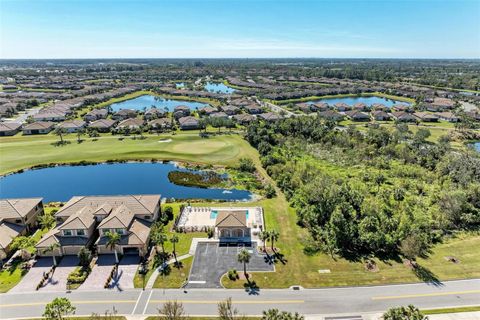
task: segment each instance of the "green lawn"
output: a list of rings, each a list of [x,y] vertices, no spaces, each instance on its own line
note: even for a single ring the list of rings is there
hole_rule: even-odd
[[[193,259],[193,256],[188,258],[181,261],[181,266],[182,267],[178,268],[172,265],[170,267],[170,272],[166,275],[159,275],[155,281],[153,288],[180,288],[185,282],[189,275],[189,274]]]
[[[200,138],[197,132],[182,132],[175,135],[168,134],[154,135],[146,135],[144,140],[137,139],[133,140],[131,136],[119,141],[119,136],[103,135],[96,141],[86,137],[83,143],[77,143],[75,134],[67,135],[65,139],[72,143],[59,147],[52,144],[59,140],[56,136],[52,135],[1,137],[0,142],[0,175],[37,165],[53,163],[73,163],[81,160],[101,162],[108,160],[174,160],[216,165],[228,165],[235,166],[241,157],[249,156],[254,157],[257,153],[251,146],[238,135],[221,135],[208,138]],[[171,139],[171,142],[159,142],[165,139]]]

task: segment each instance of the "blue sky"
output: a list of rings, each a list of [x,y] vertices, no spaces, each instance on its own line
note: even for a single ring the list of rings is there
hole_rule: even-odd
[[[480,0],[388,0],[384,1],[338,0],[334,1],[296,0],[181,0],[134,1],[124,0],[0,0],[0,58],[131,58],[224,57],[347,57],[422,58],[480,58]]]

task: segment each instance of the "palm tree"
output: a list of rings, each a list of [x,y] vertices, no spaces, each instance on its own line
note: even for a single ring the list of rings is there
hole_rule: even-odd
[[[279,232],[275,230],[271,230],[269,234],[270,234],[271,248],[273,253],[275,251],[274,248],[274,242],[278,240],[279,236]]]
[[[55,250],[59,248],[60,248],[60,244],[55,242],[56,243],[53,243],[46,248],[45,248],[43,252],[45,253],[52,252],[53,263],[55,267],[56,266],[57,266],[56,258],[55,254]]]
[[[77,143],[80,143],[82,141],[81,138],[82,135],[85,134],[86,130],[82,128],[78,130],[77,133]]]
[[[270,238],[270,234],[269,231],[265,230],[259,233],[259,238],[263,243],[263,248],[265,253],[267,253],[266,246],[266,241]]]
[[[53,215],[51,214],[44,214],[38,217],[38,221],[42,229],[51,229],[55,224],[55,219]]]
[[[67,133],[65,128],[59,127],[57,127],[54,132],[58,137],[59,135],[60,140],[60,144],[64,144],[63,135]]]
[[[118,258],[116,247],[120,241],[121,240],[121,236],[118,233],[109,231],[105,233],[105,235],[107,238],[106,246],[112,250],[114,251],[116,263],[119,263]]]
[[[238,262],[243,263],[244,269],[244,275],[247,280],[248,278],[246,270],[246,264],[249,263],[251,256],[249,252],[244,248],[239,252],[237,256]]]
[[[179,237],[175,234],[174,233],[170,239],[171,244],[172,242],[173,251],[172,249],[175,260],[175,264],[178,265],[178,263],[176,255],[176,243],[180,242],[179,241]]]

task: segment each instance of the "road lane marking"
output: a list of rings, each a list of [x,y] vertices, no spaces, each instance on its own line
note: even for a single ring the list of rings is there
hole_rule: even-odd
[[[104,300],[100,301],[96,300],[97,301],[72,301],[72,304],[96,304],[117,303],[121,303],[125,304],[130,303],[135,303],[135,300]],[[44,302],[34,302],[28,303],[8,304],[0,304],[0,307],[6,307],[4,308],[11,307],[33,306],[39,305],[43,306],[52,301],[48,301]]]
[[[233,305],[234,304],[302,304],[306,301],[302,300],[261,300],[263,301],[255,300],[232,300]],[[224,300],[176,300],[180,303],[191,304],[217,304]],[[169,301],[170,300],[150,300],[150,303],[165,303]]]
[[[470,290],[468,291],[448,292],[429,293],[421,294],[400,295],[396,296],[386,296],[372,297],[372,300],[382,300],[401,299],[407,298],[424,297],[442,296],[455,295],[472,294],[476,293],[480,293],[480,290]]]
[[[142,314],[145,315],[147,308],[150,302],[151,297],[153,292],[153,290],[151,290],[146,303]]]
[[[138,297],[134,307],[131,314],[133,315],[135,312],[139,302],[142,296],[144,291],[141,291]]]

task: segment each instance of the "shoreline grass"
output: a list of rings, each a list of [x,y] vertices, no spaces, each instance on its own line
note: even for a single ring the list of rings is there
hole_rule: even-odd
[[[272,100],[268,99],[268,103],[269,102],[279,105],[312,101],[319,100],[325,100],[338,98],[359,97],[377,97],[404,102],[415,104],[415,100],[410,98],[403,97],[391,95],[386,94],[378,92],[371,92],[373,93],[349,94],[328,95],[320,96],[312,96],[292,99],[280,100]]]

